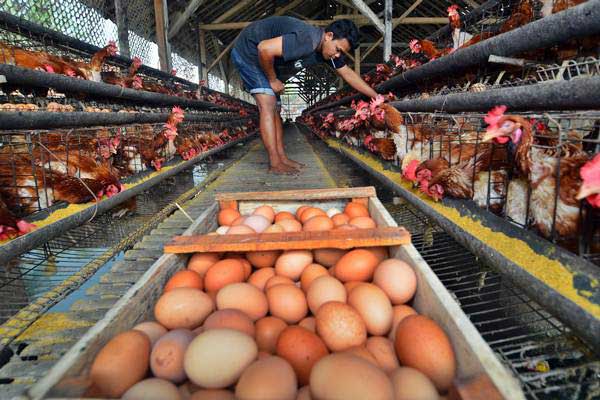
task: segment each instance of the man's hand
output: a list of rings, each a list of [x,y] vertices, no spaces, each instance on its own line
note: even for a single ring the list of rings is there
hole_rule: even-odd
[[[283,83],[278,79],[276,79],[269,82],[272,89],[275,93],[275,94],[279,94],[283,92],[285,88]]]

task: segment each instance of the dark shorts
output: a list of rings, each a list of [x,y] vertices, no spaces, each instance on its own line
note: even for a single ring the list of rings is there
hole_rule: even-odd
[[[280,104],[280,96],[274,93],[266,76],[261,68],[251,63],[248,63],[242,59],[234,47],[231,53],[231,58],[239,73],[244,86],[245,90],[252,94],[268,94],[266,95],[276,96],[278,105]]]

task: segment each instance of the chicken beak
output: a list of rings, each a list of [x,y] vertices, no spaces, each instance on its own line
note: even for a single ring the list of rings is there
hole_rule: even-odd
[[[503,132],[499,129],[493,129],[491,130],[487,130],[483,138],[482,137],[482,142],[488,142],[498,137],[499,137],[503,136],[504,132]]]
[[[600,185],[593,186],[595,185],[583,183],[576,197],[577,200],[581,200],[591,195],[600,193]]]

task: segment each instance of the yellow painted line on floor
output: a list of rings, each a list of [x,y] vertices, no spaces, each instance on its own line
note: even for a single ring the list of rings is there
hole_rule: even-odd
[[[539,254],[524,241],[510,237],[501,232],[497,232],[485,226],[481,222],[470,217],[461,215],[458,210],[434,201],[416,190],[402,177],[400,172],[385,170],[382,161],[372,156],[368,156],[359,152],[332,139],[325,139],[326,143],[331,147],[347,153],[354,157],[401,186],[405,189],[411,191],[429,206],[467,232],[493,248],[505,257],[542,282],[578,305],[596,318],[600,318],[600,305],[593,303],[590,299],[591,293],[584,291],[579,291],[573,287],[573,273],[568,266],[559,261]],[[593,288],[598,287],[599,281],[593,280],[591,284]]]

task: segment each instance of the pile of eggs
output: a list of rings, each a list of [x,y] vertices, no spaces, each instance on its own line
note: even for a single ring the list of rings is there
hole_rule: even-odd
[[[128,399],[194,400],[211,399],[369,399],[422,400],[437,399],[449,389],[456,372],[456,360],[449,338],[435,321],[418,313],[408,305],[417,290],[417,277],[409,265],[398,259],[389,258],[387,248],[330,249],[249,252],[244,254],[195,253],[188,261],[187,268],[176,273],[169,279],[154,308],[154,321],[146,321],[112,338],[97,355],[90,370],[93,392],[103,396]],[[258,207],[251,216],[242,217],[223,209],[218,216],[221,227],[228,226],[227,235],[236,227],[245,226],[255,232],[295,226],[304,229],[323,223],[336,229],[371,219],[363,204],[348,203],[343,213],[328,214],[316,208],[302,207],[294,214],[285,211],[277,213],[269,206]],[[244,219],[242,224],[233,223],[233,216]]]

